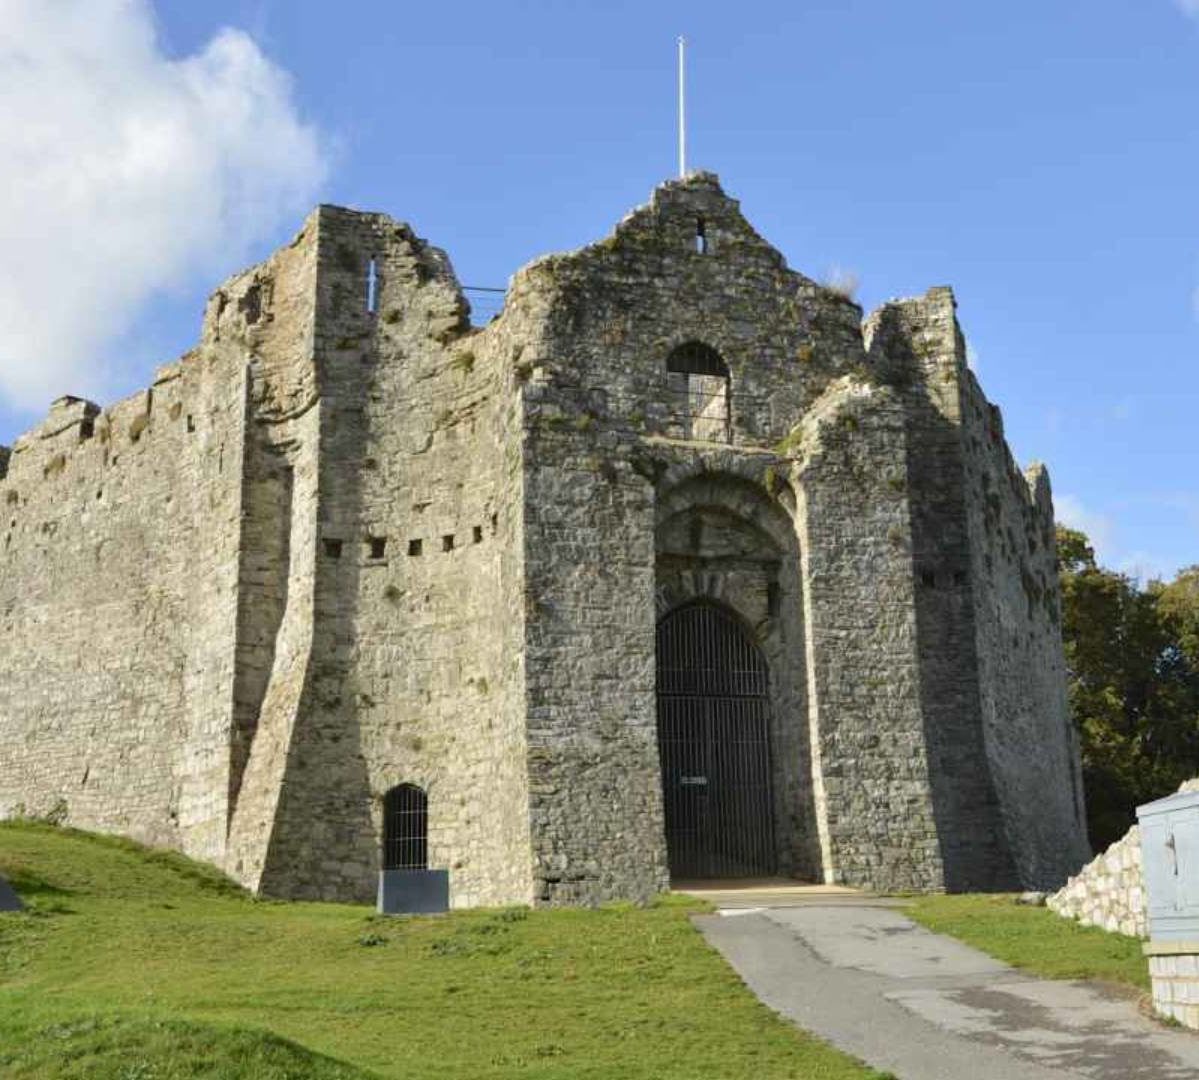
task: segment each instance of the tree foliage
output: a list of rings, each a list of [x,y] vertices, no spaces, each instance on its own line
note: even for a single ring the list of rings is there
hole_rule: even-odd
[[[1135,806],[1174,791],[1183,780],[1199,775],[1199,565],[1183,571],[1170,583],[1152,581],[1143,587],[1134,579],[1099,566],[1085,534],[1059,525],[1057,535],[1063,606],[1063,630],[1072,715],[1080,733],[1090,840],[1098,851],[1117,839],[1135,822]]]

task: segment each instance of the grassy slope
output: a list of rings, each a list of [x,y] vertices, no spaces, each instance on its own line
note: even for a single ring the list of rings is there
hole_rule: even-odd
[[[914,901],[905,914],[932,930],[948,934],[1003,961],[1034,974],[1053,979],[1092,979],[1121,985],[1138,990],[1149,989],[1147,964],[1139,940],[1079,925],[1042,907],[1016,905],[1013,896],[991,895],[925,896]]]
[[[176,856],[149,853],[133,845],[34,824],[0,824],[0,870],[32,904],[30,914],[0,916],[0,1075],[19,1077],[111,1077],[115,1080],[168,1080],[180,1076],[358,1080],[368,1075],[443,1080],[493,1077],[669,1080],[675,1078],[862,1080],[876,1074],[788,1026],[756,1001],[690,926],[687,906],[676,901],[646,910],[472,912],[436,919],[379,920],[361,906],[252,902],[216,874]],[[191,1065],[212,1061],[199,1073]]]

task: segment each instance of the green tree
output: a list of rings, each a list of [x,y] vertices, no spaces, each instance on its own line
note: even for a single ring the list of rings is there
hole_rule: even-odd
[[[1090,838],[1094,848],[1101,849],[1120,837],[1135,820],[1135,806],[1174,791],[1182,780],[1199,774],[1199,566],[1183,572],[1170,584],[1154,581],[1142,588],[1133,578],[1100,567],[1084,533],[1058,526],[1058,549],[1063,601],[1063,629],[1072,715],[1080,733]]]

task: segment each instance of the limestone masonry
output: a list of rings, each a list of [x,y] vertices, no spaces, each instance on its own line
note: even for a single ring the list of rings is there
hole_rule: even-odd
[[[1147,899],[1143,869],[1140,831],[1138,826],[1133,826],[1126,835],[1089,863],[1061,889],[1047,898],[1047,906],[1061,916],[1075,919],[1085,925],[1098,927],[1107,931],[1142,938],[1148,938]]]
[[[1016,469],[999,418],[969,371],[949,289],[888,303],[866,319],[852,300],[789,269],[706,172],[665,184],[598,244],[536,260],[513,275],[499,316],[478,327],[446,256],[390,217],[322,205],[292,243],[213,293],[195,349],[159,371],[152,387],[107,409],[68,396],[0,460],[0,816],[38,815],[182,850],[275,897],[371,900],[380,867],[449,869],[453,906],[644,901],[680,878],[774,874],[893,890],[1056,888],[1086,860],[1078,750],[1067,715],[1051,495],[1043,468]]]
[[[1148,938],[1148,894],[1144,872],[1140,828],[1134,824],[1127,833],[1068,880],[1065,886],[1047,899],[1047,906],[1061,916],[1074,919],[1084,924],[1134,937]],[[1179,793],[1199,791],[1199,777],[1185,782],[1178,788]]]

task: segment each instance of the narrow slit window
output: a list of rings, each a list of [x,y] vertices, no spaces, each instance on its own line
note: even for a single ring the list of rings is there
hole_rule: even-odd
[[[196,430],[196,426],[194,416],[189,414],[186,419],[186,429],[188,433],[194,433]]]
[[[378,287],[377,260],[373,257],[369,260],[367,278],[366,307],[367,313],[374,314],[377,308],[377,293]]]
[[[476,544],[482,543],[484,536],[483,526],[477,525],[473,527],[473,542]]]
[[[445,552],[449,552],[455,549],[455,538],[453,534],[447,534],[442,537],[442,550]]]
[[[698,218],[696,225],[695,248],[698,254],[708,254],[709,250],[704,219]]]
[[[391,789],[384,798],[384,823],[383,870],[424,870],[428,868],[428,802],[426,793],[418,786],[405,783]]]

